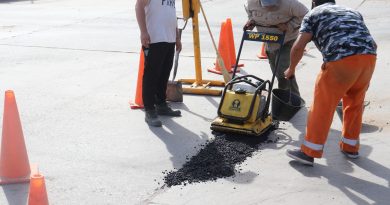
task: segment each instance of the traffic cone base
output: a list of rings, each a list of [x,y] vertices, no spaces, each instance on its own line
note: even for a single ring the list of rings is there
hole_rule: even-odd
[[[129,104],[130,104],[130,108],[133,109],[143,109],[144,107],[144,105],[139,105],[134,102],[130,101]]]
[[[222,74],[221,70],[218,69],[214,67],[215,68],[211,68],[207,69],[208,71],[216,74],[222,75]],[[240,71],[239,67],[241,66],[238,66],[236,72],[240,72]],[[233,73],[233,70],[231,69],[227,71],[230,73]],[[230,67],[233,68],[235,67]]]
[[[260,53],[256,55],[258,56],[257,57],[260,59],[267,59],[267,56],[266,55],[262,55]]]
[[[238,69],[237,69],[239,73],[239,68],[242,67],[246,66],[243,64],[239,64],[237,65]],[[234,69],[235,65],[233,65],[230,67]],[[215,69],[216,68],[212,69],[215,70]],[[229,72],[232,73],[232,72],[233,71]],[[214,65],[215,67],[215,62]],[[211,70],[210,72],[212,72]]]
[[[0,177],[0,185],[12,184],[23,183],[28,183],[30,180],[30,175],[28,175],[28,176],[20,178],[10,178]]]
[[[31,174],[27,175],[29,176],[18,178],[12,178],[0,177],[0,185],[13,184],[24,183],[28,183],[30,181],[30,177],[35,173],[37,173],[38,167],[36,164],[31,164],[30,171],[31,169]]]
[[[239,64],[237,65],[238,69],[237,67],[237,72],[239,72],[239,68],[242,67],[244,67],[244,64]],[[231,68],[234,68],[235,66],[236,65],[232,65]]]

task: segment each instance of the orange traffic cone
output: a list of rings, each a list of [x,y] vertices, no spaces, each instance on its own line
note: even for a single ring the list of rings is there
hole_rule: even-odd
[[[236,53],[234,39],[233,33],[232,24],[231,18],[227,18],[226,22],[227,34],[229,48],[230,54],[230,61],[231,61],[229,65],[232,67],[230,68],[234,68],[236,63]],[[245,65],[243,64],[239,64],[238,67],[239,67],[243,67]],[[237,71],[235,72],[239,72],[239,70],[237,67]],[[228,66],[227,64],[226,66]]]
[[[134,102],[130,102],[130,108],[133,109],[139,109],[144,107],[143,103],[142,94],[142,86],[144,70],[144,53],[142,49],[141,48],[139,64],[138,77],[137,81],[136,94]]]
[[[30,183],[28,199],[28,205],[49,205],[46,188],[44,176],[38,173],[31,176]]]
[[[5,184],[19,183],[28,182],[30,178],[31,171],[28,157],[23,134],[22,128],[20,120],[17,106],[13,90],[7,90],[5,93],[5,101],[4,106],[2,138],[0,158],[0,185]]]
[[[228,72],[232,72],[231,67],[230,53],[229,49],[227,31],[226,22],[223,22],[221,25],[220,37],[219,38],[218,50],[226,68]],[[207,70],[210,72],[212,72],[218,74],[222,74],[221,69],[222,69],[218,62],[218,55],[216,60],[215,67],[216,68],[211,68]]]
[[[260,59],[267,59],[267,56],[265,50],[265,43],[262,43],[261,49],[260,53],[257,54],[257,57]]]

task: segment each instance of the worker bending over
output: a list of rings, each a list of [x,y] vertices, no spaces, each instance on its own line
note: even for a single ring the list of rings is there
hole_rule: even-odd
[[[336,5],[334,0],[313,0],[312,3],[313,8],[304,18],[300,29],[300,33],[291,50],[291,61],[290,66],[285,72],[286,79],[294,76],[295,70],[298,63],[302,58],[305,46],[308,42],[313,41],[322,54],[323,58],[323,62],[320,72],[317,77],[314,93],[314,99],[308,114],[306,133],[304,140],[299,150],[287,150],[287,155],[296,160],[304,164],[313,165],[315,158],[322,158],[324,147],[332,121],[335,109],[341,98],[343,102],[343,122],[342,135],[339,142],[341,152],[350,158],[357,158],[359,155],[359,147],[360,143],[359,138],[362,122],[363,105],[366,91],[375,68],[376,58],[376,44],[364,22],[361,14],[354,10],[342,6]]]

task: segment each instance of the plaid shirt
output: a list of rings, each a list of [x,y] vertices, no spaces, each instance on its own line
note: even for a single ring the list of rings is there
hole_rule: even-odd
[[[336,61],[348,56],[359,54],[371,54],[376,55],[376,44],[364,22],[362,15],[358,12],[354,10],[330,3],[327,3],[314,8],[304,17],[300,30],[301,33],[309,33],[313,34],[313,39],[312,39],[317,47],[322,53],[324,62]]]

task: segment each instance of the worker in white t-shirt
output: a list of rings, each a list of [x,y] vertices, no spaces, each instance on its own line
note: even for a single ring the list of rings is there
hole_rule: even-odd
[[[179,51],[181,50],[181,42],[178,33],[175,0],[137,0],[135,8],[137,19],[141,34],[140,36],[143,50],[145,55],[145,63],[142,90],[143,101],[145,109],[145,121],[151,126],[160,127],[162,124],[157,115],[177,116],[181,116],[181,112],[178,110],[173,110],[166,104],[166,93],[167,85],[173,63],[175,48]]]

